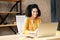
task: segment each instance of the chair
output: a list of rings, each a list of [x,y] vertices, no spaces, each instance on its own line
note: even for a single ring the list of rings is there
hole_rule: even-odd
[[[18,32],[20,34],[22,32],[24,20],[26,17],[25,15],[16,15],[16,21]]]

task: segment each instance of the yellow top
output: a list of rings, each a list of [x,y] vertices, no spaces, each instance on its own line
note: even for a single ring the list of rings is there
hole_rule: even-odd
[[[22,32],[24,33],[22,34],[26,34],[30,31],[32,31],[36,30],[41,22],[40,18],[36,18],[34,21],[34,23],[31,18],[27,17],[24,22],[24,26],[23,24],[24,27]]]

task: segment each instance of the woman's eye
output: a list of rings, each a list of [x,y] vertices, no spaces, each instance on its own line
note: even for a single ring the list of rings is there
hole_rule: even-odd
[[[32,12],[35,13],[35,11]]]

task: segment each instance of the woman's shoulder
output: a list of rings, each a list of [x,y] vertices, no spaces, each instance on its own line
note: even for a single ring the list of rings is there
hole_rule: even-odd
[[[42,19],[38,17],[37,20],[41,20]]]
[[[40,19],[38,16],[37,21],[41,22],[41,17]]]
[[[28,21],[31,19],[28,17],[26,17],[25,20]]]

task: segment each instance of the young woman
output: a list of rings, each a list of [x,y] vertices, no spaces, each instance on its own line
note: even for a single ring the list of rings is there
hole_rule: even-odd
[[[35,31],[38,27],[41,22],[41,19],[39,18],[41,15],[41,11],[39,9],[37,4],[32,4],[28,5],[28,7],[26,9],[26,14],[27,18],[26,18],[24,23],[23,34],[28,34]]]

